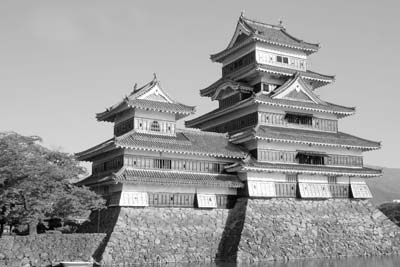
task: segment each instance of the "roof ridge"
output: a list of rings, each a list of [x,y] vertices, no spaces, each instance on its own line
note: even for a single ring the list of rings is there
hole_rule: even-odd
[[[261,25],[262,26],[264,26],[275,29],[275,28],[279,30],[285,30],[285,27],[281,25],[277,25],[263,22],[258,20],[248,18],[243,15],[243,13],[242,13],[239,19],[243,20],[244,22],[248,22]]]
[[[295,37],[287,32],[286,29],[282,30],[282,32],[290,38],[298,42],[311,45],[318,46],[316,47],[320,48],[320,43],[315,43],[307,42],[301,39]]]

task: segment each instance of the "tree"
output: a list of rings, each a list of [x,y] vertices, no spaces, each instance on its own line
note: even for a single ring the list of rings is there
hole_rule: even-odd
[[[67,218],[69,216],[81,216],[85,214],[90,210],[96,210],[104,208],[105,200],[87,188],[75,186],[73,182],[78,180],[80,176],[86,173],[85,169],[79,165],[72,155],[65,153],[48,149],[40,145],[41,138],[34,136],[23,136],[13,132],[9,133],[0,133],[0,208],[4,209],[1,223],[21,223],[29,224],[29,230],[30,234],[36,233],[36,226],[39,221],[51,217]]]

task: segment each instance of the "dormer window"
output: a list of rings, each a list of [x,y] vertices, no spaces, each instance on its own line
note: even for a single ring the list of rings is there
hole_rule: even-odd
[[[150,131],[159,132],[160,132],[160,126],[158,121],[153,121],[150,126]]]
[[[288,57],[278,56],[277,55],[276,60],[278,63],[289,64],[289,62]]]
[[[289,123],[303,125],[308,125],[312,126],[312,117],[311,115],[295,114],[287,113],[285,116],[285,120]]]

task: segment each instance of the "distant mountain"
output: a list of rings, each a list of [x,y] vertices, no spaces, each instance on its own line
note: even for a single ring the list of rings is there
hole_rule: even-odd
[[[400,199],[400,168],[383,168],[383,176],[378,178],[367,179],[367,183],[369,186],[373,196],[372,202],[377,205],[387,202],[391,202],[395,199]]]

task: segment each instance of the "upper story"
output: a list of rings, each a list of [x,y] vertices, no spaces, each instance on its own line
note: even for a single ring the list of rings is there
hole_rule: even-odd
[[[131,132],[156,135],[171,136],[176,136],[176,121],[189,115],[195,113],[195,108],[191,106],[187,106],[172,99],[162,88],[155,74],[154,79],[142,87],[138,88],[135,86],[134,90],[120,102],[115,105],[108,108],[103,112],[96,114],[97,121],[105,121],[114,123],[114,135],[119,136]]]
[[[246,81],[251,85],[260,84],[272,88],[280,85],[284,83],[286,79],[296,73],[299,73],[313,89],[330,83],[334,80],[334,76],[320,74],[309,70],[309,56],[313,53],[317,52],[320,46],[317,44],[306,42],[289,34],[281,24],[275,25],[265,23],[249,19],[241,15],[239,18],[235,31],[226,49],[218,53],[211,55],[211,61],[222,63],[222,77],[228,79]]]
[[[96,116],[99,121],[113,122],[114,126],[114,136],[107,141],[76,154],[79,160],[92,162],[92,175],[81,183],[89,185],[127,179],[131,182],[141,183],[165,183],[171,180],[184,184],[203,185],[207,184],[219,186],[234,187],[241,185],[235,182],[236,178],[231,175],[224,174],[224,167],[246,157],[247,152],[234,145],[230,144],[226,134],[203,132],[196,130],[177,129],[176,121],[194,112],[194,107],[186,106],[174,100],[164,91],[156,77],[141,88],[136,88],[120,102],[112,106]],[[161,177],[169,177],[166,181]]]
[[[257,88],[245,84],[229,81],[218,83],[213,86],[213,92],[211,98],[219,101],[219,108],[192,120],[186,122],[186,126],[197,128],[207,131],[231,133],[250,126],[266,126],[290,128],[334,133],[338,132],[338,119],[355,114],[355,108],[337,105],[324,101],[318,97],[308,84],[299,74],[295,74],[283,84],[271,90],[257,90]]]

